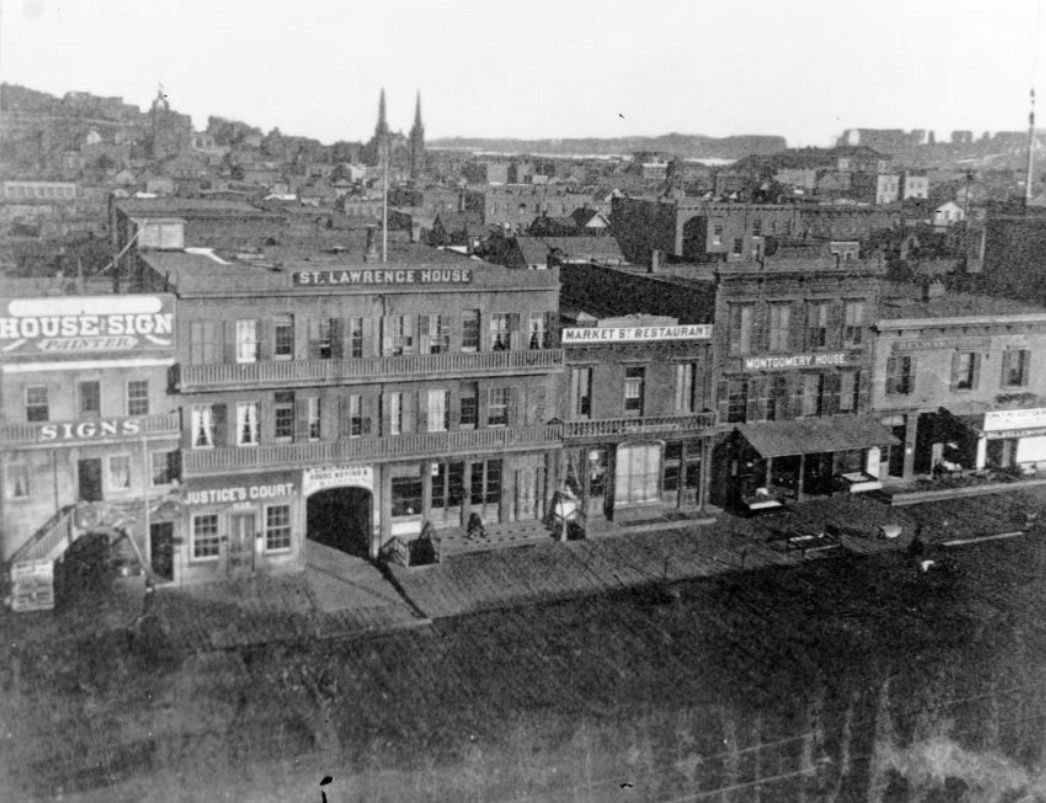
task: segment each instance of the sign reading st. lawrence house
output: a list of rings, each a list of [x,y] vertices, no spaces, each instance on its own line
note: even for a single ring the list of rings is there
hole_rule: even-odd
[[[9,356],[75,356],[108,352],[140,352],[173,351],[174,297],[167,295],[122,295],[118,296],[82,296],[49,298],[32,298],[7,300],[0,309],[0,355]]]
[[[368,268],[366,269],[346,269],[301,271],[292,273],[292,281],[295,286],[303,286],[380,285],[452,285],[471,284],[473,276],[472,268]]]

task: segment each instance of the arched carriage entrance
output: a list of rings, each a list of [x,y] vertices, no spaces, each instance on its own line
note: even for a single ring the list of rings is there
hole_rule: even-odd
[[[369,558],[372,533],[372,515],[373,497],[370,490],[359,487],[336,487],[318,491],[309,496],[307,502],[307,538],[358,557]]]

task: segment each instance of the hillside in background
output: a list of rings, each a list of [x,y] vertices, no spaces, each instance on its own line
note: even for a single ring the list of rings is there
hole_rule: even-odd
[[[574,139],[530,139],[453,137],[429,140],[426,144],[430,148],[502,153],[520,153],[567,156],[582,155],[604,156],[629,155],[638,151],[665,151],[685,158],[702,159],[737,159],[750,154],[771,154],[788,148],[784,136],[743,135],[720,138],[672,133],[655,137],[582,138]]]

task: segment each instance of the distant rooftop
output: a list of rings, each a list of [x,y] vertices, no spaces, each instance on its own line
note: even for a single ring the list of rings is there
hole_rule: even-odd
[[[992,317],[1033,316],[1046,318],[1046,307],[998,297],[965,293],[947,292],[933,298],[925,299],[923,287],[914,284],[884,283],[878,319],[885,321],[942,319],[962,319]]]

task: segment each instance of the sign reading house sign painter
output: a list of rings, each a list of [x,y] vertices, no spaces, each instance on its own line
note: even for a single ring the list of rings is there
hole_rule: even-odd
[[[712,325],[698,325],[637,326],[633,327],[590,327],[564,328],[561,333],[561,342],[565,345],[581,345],[597,343],[625,343],[678,340],[709,340],[712,335]]]
[[[370,286],[379,285],[454,285],[471,284],[474,272],[469,268],[377,268],[375,269],[349,269],[302,271],[292,273],[292,281],[295,286],[333,286],[356,285]]]
[[[116,296],[88,296],[33,298],[7,300],[0,309],[0,354],[7,356],[49,355],[76,356],[101,353],[173,351],[174,297],[169,295],[120,295]]]

